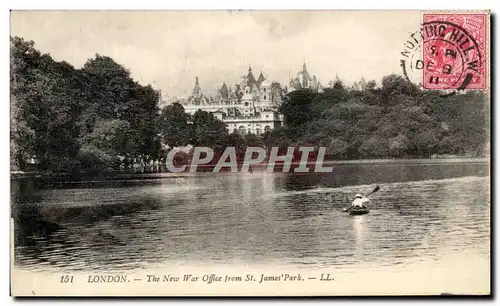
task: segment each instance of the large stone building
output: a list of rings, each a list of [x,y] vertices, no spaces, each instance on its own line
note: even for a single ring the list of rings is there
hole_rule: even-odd
[[[275,82],[269,82],[261,71],[257,79],[254,76],[250,66],[248,72],[242,79],[241,82],[231,87],[223,83],[214,96],[206,96],[201,90],[198,77],[196,77],[193,91],[190,97],[181,101],[187,113],[193,114],[198,110],[210,112],[217,118],[226,123],[229,131],[244,134],[250,133],[258,135],[263,134],[265,131],[274,129],[282,125],[283,121],[283,117],[278,113],[278,109],[281,102],[283,92],[279,83]]]
[[[205,95],[200,86],[198,77],[195,78],[195,82],[193,90],[189,98],[179,100],[187,113],[192,114],[199,110],[210,112],[217,118],[226,123],[229,131],[244,134],[250,133],[260,135],[269,130],[275,129],[283,124],[283,117],[278,111],[280,105],[284,94],[293,90],[306,89],[320,91],[322,87],[316,76],[310,76],[305,63],[302,70],[298,72],[296,77],[290,80],[290,88],[282,88],[280,84],[276,82],[270,82],[261,71],[257,79],[253,74],[251,66],[238,84],[231,86],[227,86],[224,82],[214,95]]]

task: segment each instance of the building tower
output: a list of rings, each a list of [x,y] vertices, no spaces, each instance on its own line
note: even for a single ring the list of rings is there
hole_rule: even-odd
[[[192,97],[196,98],[200,98],[202,96],[202,92],[199,83],[199,79],[196,75],[194,88],[192,93]]]

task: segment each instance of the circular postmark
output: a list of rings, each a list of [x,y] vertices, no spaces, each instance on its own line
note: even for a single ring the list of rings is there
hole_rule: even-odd
[[[483,70],[483,58],[480,47],[475,37],[460,25],[444,20],[425,21],[419,30],[411,34],[404,45],[404,49],[401,53],[401,66],[404,74],[408,81],[419,84],[426,89],[443,90],[460,90],[478,87]]]

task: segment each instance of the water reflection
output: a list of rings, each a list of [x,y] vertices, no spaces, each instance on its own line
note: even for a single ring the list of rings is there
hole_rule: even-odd
[[[132,269],[157,264],[183,262],[224,263],[262,263],[279,261],[291,265],[330,266],[343,267],[362,262],[378,265],[406,264],[416,260],[429,260],[450,252],[459,252],[472,248],[489,255],[489,232],[490,212],[488,177],[483,175],[487,165],[398,165],[399,168],[358,164],[340,167],[332,174],[294,176],[280,173],[255,172],[251,174],[231,173],[168,178],[121,183],[110,182],[108,186],[75,184],[39,189],[30,182],[14,182],[12,212],[15,222],[15,263],[30,268],[114,270]],[[382,189],[371,196],[371,214],[360,216],[351,216],[339,210],[351,202],[353,194],[370,192],[375,181]],[[350,173],[341,178],[334,173]],[[403,177],[408,181],[397,181]]]
[[[354,216],[352,217],[352,221],[356,242],[356,246],[362,250],[363,248],[365,226],[364,222],[363,222],[366,216],[360,215],[362,216]]]

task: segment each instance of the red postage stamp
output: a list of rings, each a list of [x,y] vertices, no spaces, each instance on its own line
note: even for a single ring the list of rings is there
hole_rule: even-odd
[[[422,58],[425,65],[422,76],[422,83],[425,89],[485,89],[487,85],[486,63],[487,49],[487,14],[432,13],[423,15],[423,24],[421,32],[423,38],[422,53]]]

